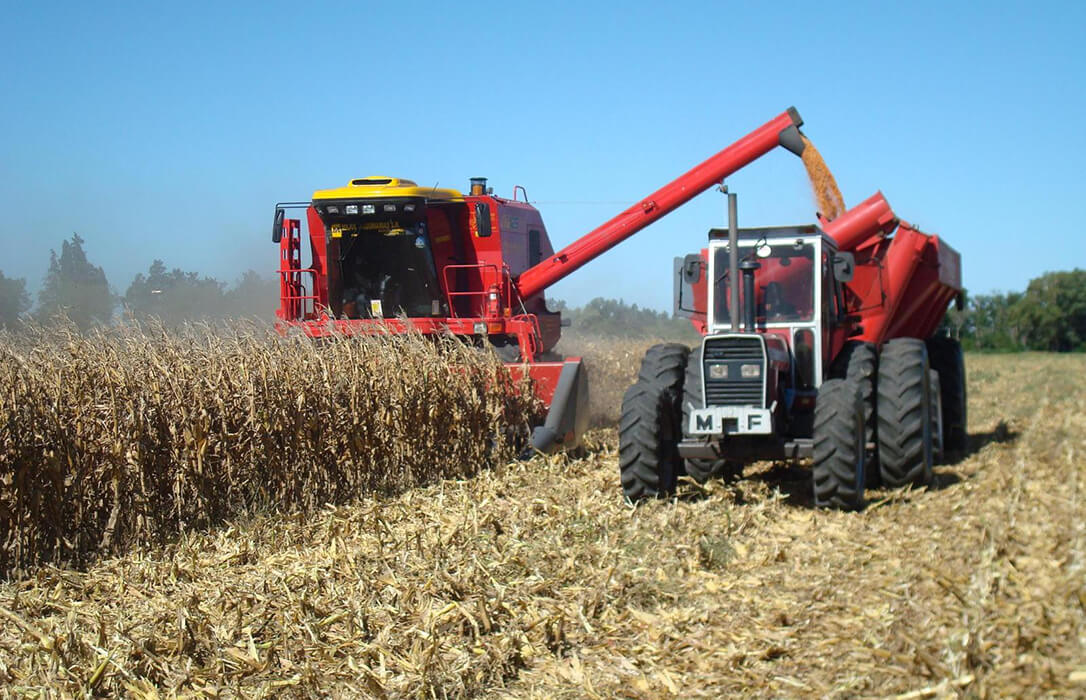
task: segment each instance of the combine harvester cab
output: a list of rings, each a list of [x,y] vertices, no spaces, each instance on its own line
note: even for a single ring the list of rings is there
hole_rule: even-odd
[[[513,377],[529,376],[547,411],[546,420],[532,432],[532,447],[545,452],[576,444],[587,425],[587,374],[580,358],[557,358],[554,352],[562,327],[561,316],[546,309],[545,289],[779,145],[799,154],[803,147],[798,113],[791,108],[556,253],[538,211],[528,203],[523,187],[514,187],[512,200],[495,196],[484,178],[472,178],[468,195],[456,190],[420,187],[410,180],[382,176],[354,179],[341,188],[316,191],[309,202],[277,203],[272,238],[280,247],[280,331],[298,329],[311,337],[417,332],[427,335],[454,334],[475,345],[492,347],[505,361]],[[289,209],[305,209],[311,266],[302,268],[302,220],[286,218]]]
[[[965,448],[965,379],[960,346],[949,338],[933,337],[950,301],[961,294],[961,256],[943,240],[898,219],[880,192],[836,219],[805,226],[737,229],[735,194],[729,194],[729,228],[710,230],[708,248],[676,260],[676,312],[688,316],[704,337],[699,346],[687,354],[680,346],[660,345],[647,352],[638,381],[625,396],[621,431],[622,487],[630,500],[669,493],[681,472],[700,481],[738,471],[749,461],[811,459],[816,504],[842,508],[861,507],[865,486],[880,479],[888,486],[928,483],[940,451]],[[660,428],[650,434],[635,427],[649,419]]]

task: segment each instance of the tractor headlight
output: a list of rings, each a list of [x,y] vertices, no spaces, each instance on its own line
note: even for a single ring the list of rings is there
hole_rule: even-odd
[[[375,206],[372,204],[363,204],[362,207],[362,214],[375,214]]]
[[[348,215],[358,215],[358,205],[346,205],[345,208],[344,213]]]
[[[384,204],[382,209],[386,212],[395,212],[396,210],[396,205],[394,204]]]
[[[728,379],[728,365],[724,363],[712,363],[708,365],[708,374],[710,379],[718,380],[720,379]]]
[[[740,368],[740,373],[743,379],[752,379],[761,377],[761,364],[743,364]]]

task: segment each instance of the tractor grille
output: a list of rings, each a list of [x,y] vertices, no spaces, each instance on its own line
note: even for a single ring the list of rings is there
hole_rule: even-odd
[[[763,407],[763,389],[766,372],[762,339],[758,337],[722,337],[707,339],[704,346],[703,359],[703,375],[705,379],[705,394],[706,406],[750,406]],[[711,379],[707,365],[724,361],[728,366],[728,379]],[[745,380],[741,375],[741,365],[757,364],[760,368],[759,377]]]

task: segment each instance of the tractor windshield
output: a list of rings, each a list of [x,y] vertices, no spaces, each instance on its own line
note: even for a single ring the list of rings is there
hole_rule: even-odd
[[[758,245],[740,241],[740,260],[751,259],[761,264],[754,274],[756,295],[755,304],[757,325],[812,321],[814,309],[813,245],[800,241],[766,243],[763,239]],[[729,279],[730,253],[725,245],[715,250],[714,319],[717,324],[730,324],[729,307],[730,284]],[[745,301],[740,291],[740,310]]]

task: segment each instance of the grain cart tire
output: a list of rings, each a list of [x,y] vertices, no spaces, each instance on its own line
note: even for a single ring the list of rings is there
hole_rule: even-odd
[[[682,387],[683,391],[681,403],[681,431],[684,435],[688,429],[691,408],[704,408],[702,377],[702,350],[700,345],[689,352],[685,368],[685,376]],[[704,484],[712,478],[720,477],[739,478],[742,474],[743,464],[732,460],[696,458],[683,460],[683,468],[686,474],[700,484]]]
[[[932,474],[932,430],[929,367],[926,347],[923,341],[910,338],[889,340],[884,346],[879,361],[877,388],[877,403],[879,466],[883,484],[888,487],[900,487],[910,484],[923,485],[931,482]]]
[[[931,367],[939,372],[944,431],[943,447],[946,452],[959,452],[967,449],[967,395],[964,359],[960,343],[956,339],[945,337],[932,337],[926,341]]]
[[[941,463],[945,453],[944,447],[945,441],[940,385],[941,381],[938,372],[934,369],[929,369],[929,378],[932,426],[932,447],[933,463]]]
[[[855,379],[858,383],[864,411],[864,434],[865,444],[872,446],[865,453],[865,484],[872,487],[880,484],[878,465],[877,438],[877,402],[876,383],[878,371],[878,354],[875,344],[858,341],[848,341],[832,364],[830,377],[842,379]]]
[[[639,380],[627,390],[623,398],[619,428],[619,453],[620,475],[624,496],[632,503],[648,498],[666,496],[674,491],[680,462],[677,451],[677,434],[678,422],[674,410],[674,403],[668,390],[657,384]]]
[[[812,479],[816,506],[850,510],[861,508],[863,504],[866,454],[865,435],[865,414],[860,380],[853,379],[827,379],[818,390],[814,414]]]

